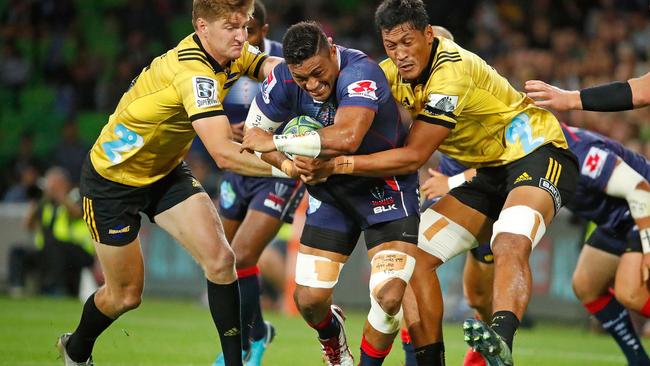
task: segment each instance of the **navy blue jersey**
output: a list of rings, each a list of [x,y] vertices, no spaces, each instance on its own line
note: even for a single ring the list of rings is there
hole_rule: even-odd
[[[384,74],[377,64],[369,59],[365,54],[357,50],[337,47],[337,54],[340,72],[333,91],[328,101],[322,102],[316,101],[295,83],[285,62],[277,66],[263,83],[261,93],[256,96],[256,102],[262,112],[270,119],[276,121],[286,121],[297,115],[306,115],[318,120],[326,127],[333,124],[337,108],[347,106],[364,107],[375,111],[375,116],[369,129],[355,154],[368,154],[403,146],[407,132],[400,120],[398,108]],[[402,215],[417,214],[418,208],[410,200],[394,199],[391,193],[385,196],[383,192],[395,192],[399,198],[402,191],[411,195],[417,192],[417,177],[415,173],[402,176],[381,178],[355,177],[344,175],[331,176],[325,183],[307,187],[310,195],[318,200],[345,207],[360,207],[371,201],[378,206],[390,208],[385,211],[378,209],[368,216],[360,211],[362,225],[388,221],[393,211],[401,211]]]
[[[234,124],[245,121],[251,103],[260,89],[260,83],[245,76],[241,76],[230,89],[223,102],[223,106],[230,123]],[[264,52],[271,56],[282,57],[282,44],[273,40],[264,39]]]
[[[620,158],[632,168],[647,179],[650,179],[650,163],[642,156],[627,149],[617,142],[596,133],[563,125],[563,131],[571,150],[578,157],[580,168],[580,175],[574,197],[567,205],[570,210],[582,218],[593,221],[601,228],[606,228],[616,231],[628,231],[634,226],[634,222],[630,215],[628,204],[625,199],[608,196],[604,191],[614,169],[617,158]]]

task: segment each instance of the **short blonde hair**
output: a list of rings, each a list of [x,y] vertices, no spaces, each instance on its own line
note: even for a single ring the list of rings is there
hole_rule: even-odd
[[[198,18],[202,18],[210,22],[219,19],[228,17],[234,13],[240,13],[247,14],[249,18],[252,16],[254,9],[254,0],[193,0],[192,19],[192,23],[195,29]]]

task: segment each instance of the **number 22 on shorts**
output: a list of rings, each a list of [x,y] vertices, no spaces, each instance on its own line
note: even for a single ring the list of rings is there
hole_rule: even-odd
[[[143,144],[143,139],[141,136],[125,127],[123,124],[117,124],[114,130],[115,135],[120,138],[119,139],[102,143],[101,145],[108,158],[115,164],[122,162],[122,155],[119,153],[128,152],[134,149],[140,148]]]

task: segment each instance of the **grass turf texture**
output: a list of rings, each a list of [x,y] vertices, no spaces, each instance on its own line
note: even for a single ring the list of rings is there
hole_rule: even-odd
[[[94,351],[95,363],[100,366],[145,366],[185,365],[210,366],[218,350],[216,334],[208,309],[195,303],[145,298],[140,308],[125,315],[118,320],[99,338]],[[77,324],[82,306],[78,301],[37,298],[14,300],[0,296],[0,365],[22,366],[35,365],[62,365],[54,346],[56,338],[64,331],[72,331]],[[519,331],[515,344],[515,363],[519,365],[624,365],[625,360],[615,344],[608,336],[592,334],[578,327],[554,326],[538,324],[534,329]],[[301,318],[288,318],[271,312],[267,317],[276,327],[278,334],[265,356],[265,366],[317,366],[322,364],[315,332],[308,328]],[[461,324],[446,324],[445,333],[448,365],[461,365],[466,348],[462,340]],[[351,349],[357,359],[359,354],[359,343],[365,314],[357,311],[347,313],[346,327]],[[403,355],[400,344],[396,343],[384,364],[389,366],[402,365]]]

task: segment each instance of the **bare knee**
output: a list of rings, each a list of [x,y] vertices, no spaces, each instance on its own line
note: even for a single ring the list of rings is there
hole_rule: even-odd
[[[256,265],[259,259],[256,254],[256,251],[252,249],[250,245],[234,244],[233,249],[236,260],[236,268],[241,269],[248,268]]]
[[[383,310],[388,314],[394,315],[400,310],[405,289],[407,284],[403,281],[398,279],[393,279],[382,286],[375,294],[375,298]]]
[[[503,232],[496,236],[492,244],[492,249],[494,256],[495,262],[507,260],[526,261],[527,263],[532,250],[531,240],[522,235]]]
[[[319,289],[298,286],[294,292],[294,301],[300,312],[304,315],[313,314],[318,312],[327,305],[330,295],[329,291],[319,291]]]
[[[136,308],[141,304],[142,294],[143,289],[141,285],[125,285],[118,288],[106,288],[105,296],[97,295],[95,298],[97,302],[103,304],[102,308],[109,311],[109,316],[118,316]]]
[[[235,256],[232,250],[226,248],[220,251],[217,255],[214,255],[207,259],[202,264],[206,278],[212,282],[221,284],[233,282],[236,277],[234,269],[235,267]]]

